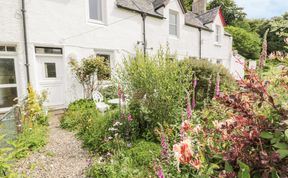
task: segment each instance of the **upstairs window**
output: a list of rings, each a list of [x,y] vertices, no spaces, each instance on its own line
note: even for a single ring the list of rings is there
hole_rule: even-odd
[[[179,30],[178,25],[178,16],[177,12],[171,11],[169,13],[169,34],[174,36],[178,36],[179,35],[178,28]]]
[[[0,52],[16,52],[16,46],[2,45],[0,45]]]
[[[89,19],[92,20],[99,21],[103,21],[103,3],[102,1],[104,0],[89,0]]]
[[[62,48],[58,48],[46,47],[35,47],[35,53],[38,54],[47,54],[58,55],[62,55],[63,53]]]
[[[221,26],[220,25],[216,25],[216,42],[219,43],[221,42]]]

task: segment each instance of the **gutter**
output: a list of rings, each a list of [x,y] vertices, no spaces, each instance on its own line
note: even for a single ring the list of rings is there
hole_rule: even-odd
[[[27,36],[26,19],[26,13],[25,4],[25,0],[22,0],[22,7],[21,11],[22,11],[23,29],[24,44],[25,60],[26,72],[27,78],[27,82],[29,85],[30,81],[29,66],[30,66],[29,62],[28,53],[28,45]]]
[[[142,12],[141,15],[143,23],[143,46],[144,58],[146,58],[147,52],[147,48],[146,33],[146,18],[147,14],[144,12]]]
[[[203,58],[202,57],[202,29],[200,28],[198,28],[199,32],[199,59]]]

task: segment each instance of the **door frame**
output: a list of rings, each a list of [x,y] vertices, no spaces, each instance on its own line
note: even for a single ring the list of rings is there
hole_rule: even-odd
[[[49,58],[53,58],[53,57],[61,59],[62,65],[63,70],[61,84],[60,81],[55,85],[63,85],[63,89],[65,94],[66,86],[66,82],[65,77],[66,79],[65,67],[64,48],[63,46],[48,45],[38,44],[34,44],[35,63],[36,68],[38,68],[40,64],[41,65],[45,65],[43,64],[45,63],[41,61],[42,56],[44,59],[45,57]],[[62,50],[62,54],[37,54],[35,50],[37,48],[35,47],[53,48],[61,48]],[[51,79],[47,78],[46,79],[42,77],[43,74],[41,73],[41,75],[42,76],[36,78],[36,85],[39,90],[40,88],[40,87],[45,85],[50,82],[48,81],[51,80],[51,81],[55,79]],[[65,108],[66,98],[66,96],[64,96],[64,100],[63,100],[61,105],[54,105],[48,106],[48,108],[55,109],[60,109]],[[43,69],[44,66],[41,66],[41,67],[40,71],[39,69],[34,70],[34,72],[39,72],[44,72]],[[44,81],[46,82],[43,82]]]

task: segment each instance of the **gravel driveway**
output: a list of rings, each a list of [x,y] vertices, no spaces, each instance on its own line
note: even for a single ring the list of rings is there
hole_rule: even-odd
[[[89,165],[90,161],[90,157],[87,151],[83,150],[81,147],[81,142],[76,139],[74,133],[61,129],[59,125],[59,116],[55,116],[50,119],[49,126],[49,140],[47,145],[42,149],[40,151],[33,154],[29,157],[25,159],[19,161],[16,166],[16,171],[21,174],[27,175],[28,177],[37,178],[80,178],[85,177],[85,170]]]

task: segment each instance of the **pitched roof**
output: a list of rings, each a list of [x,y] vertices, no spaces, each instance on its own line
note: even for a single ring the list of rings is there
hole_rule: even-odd
[[[116,2],[117,6],[126,9],[134,11],[141,13],[144,12],[148,15],[159,18],[164,18],[163,14],[157,11],[159,8],[164,7],[168,4],[169,0],[116,0]],[[179,4],[185,15],[185,23],[186,25],[210,31],[212,30],[205,26],[207,24],[213,22],[221,8],[220,6],[210,10],[202,14],[198,15],[192,12],[186,12],[184,5],[183,0],[178,0]]]
[[[144,12],[149,15],[152,16],[160,18],[164,18],[163,15],[157,12],[156,9],[163,5],[163,3],[166,1],[160,0],[116,0],[116,2],[117,6],[123,8],[134,11],[139,12]],[[158,2],[155,2],[156,1]]]
[[[192,12],[189,12],[185,14],[185,24],[191,26],[204,29],[209,29],[205,26],[204,26],[202,22],[197,18],[196,17],[197,15],[196,14]]]
[[[204,25],[210,23],[214,21],[221,8],[221,6],[214,8],[204,13],[197,16],[196,18],[198,18]]]

